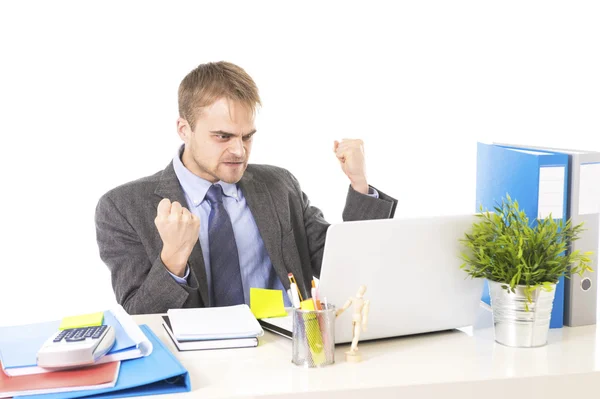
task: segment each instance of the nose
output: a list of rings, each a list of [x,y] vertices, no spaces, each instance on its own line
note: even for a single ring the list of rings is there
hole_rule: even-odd
[[[244,156],[245,150],[242,139],[241,138],[237,138],[230,141],[231,145],[229,146],[228,151],[233,155],[238,158],[242,158]]]

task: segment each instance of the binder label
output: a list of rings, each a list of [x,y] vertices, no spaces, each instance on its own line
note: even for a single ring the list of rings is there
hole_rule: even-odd
[[[542,219],[545,218],[551,214],[553,219],[559,219],[564,217],[564,200],[565,166],[553,166],[551,167],[541,167],[539,175],[538,211],[538,218]]]
[[[591,163],[587,164],[582,164],[580,168],[580,180],[579,203],[579,214],[583,215],[587,214],[600,213],[600,163]]]

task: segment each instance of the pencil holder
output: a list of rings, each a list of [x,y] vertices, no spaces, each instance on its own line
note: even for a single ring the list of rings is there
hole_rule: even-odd
[[[311,368],[332,365],[335,361],[334,357],[335,351],[335,307],[331,305],[327,305],[323,310],[303,310],[294,308],[292,311],[293,324],[292,347],[292,362],[297,365]]]

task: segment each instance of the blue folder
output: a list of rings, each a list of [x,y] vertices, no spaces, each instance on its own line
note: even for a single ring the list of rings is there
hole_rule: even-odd
[[[85,398],[107,398],[141,396],[157,394],[165,394],[183,392],[187,392],[191,390],[189,374],[186,370],[170,351],[150,329],[147,325],[139,326],[154,346],[151,354],[145,357],[122,361],[117,382],[114,387],[94,390],[89,390],[50,394],[17,396],[23,398],[34,399],[61,399],[87,397]]]
[[[548,151],[536,151],[489,144],[478,143],[477,152],[476,197],[476,212],[480,212],[480,205],[486,211],[491,211],[505,199],[507,194],[519,203],[519,208],[524,211],[533,226],[537,222],[537,218],[545,216],[544,209],[540,209],[541,202],[540,179],[542,168],[558,168],[554,170],[562,173],[562,195],[560,199],[562,206],[555,204],[552,208],[561,212],[552,212],[553,219],[562,219],[566,222],[567,214],[569,159],[568,154]],[[563,324],[564,296],[564,276],[557,283],[550,323],[550,328],[561,328]],[[490,304],[489,288],[486,281],[484,288],[482,299],[485,303]]]
[[[37,351],[50,336],[58,330],[61,320],[16,326],[0,327],[0,357],[4,370],[36,367],[37,363]],[[110,354],[135,349],[135,343],[128,335],[124,329],[110,311],[104,311],[104,324],[112,326],[114,328],[116,336],[116,341],[109,353]]]

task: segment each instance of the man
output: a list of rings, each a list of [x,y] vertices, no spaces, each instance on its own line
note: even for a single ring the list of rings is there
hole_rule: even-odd
[[[288,273],[293,273],[304,299],[309,297],[312,276],[319,276],[327,226],[320,210],[312,206],[295,178],[287,170],[273,166],[248,164],[255,129],[254,114],[261,101],[255,83],[242,68],[227,62],[201,64],[181,81],[178,96],[180,116],[177,121],[177,132],[184,143],[174,158],[164,170],[110,190],[99,201],[96,211],[96,229],[100,256],[110,270],[117,301],[131,314],[166,312],[169,308],[223,306],[249,302],[250,287],[287,290],[289,286]],[[343,217],[344,221],[393,217],[397,201],[368,185],[365,174],[363,147],[361,140],[343,140],[334,144],[334,151],[350,181]]]

